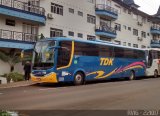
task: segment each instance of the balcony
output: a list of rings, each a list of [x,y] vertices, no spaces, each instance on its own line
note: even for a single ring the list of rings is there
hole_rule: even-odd
[[[38,35],[37,35],[26,33],[13,31],[0,29],[0,47],[9,48],[25,49],[28,49],[33,48],[34,41],[35,43],[38,39]]]
[[[151,29],[151,33],[154,35],[160,35],[160,26],[152,26]]]
[[[118,19],[118,10],[115,9],[109,6],[102,4],[97,4],[96,7],[96,15],[98,15],[103,18],[109,19],[110,20],[114,20]]]
[[[46,21],[45,13],[45,9],[41,7],[31,5],[27,3],[22,2],[15,0],[0,0],[0,14],[3,15],[13,17],[24,20],[35,22],[39,24],[40,24],[44,25]]]
[[[96,26],[96,27],[95,31],[97,36],[100,36],[114,39],[115,37],[116,39],[117,35],[116,30],[111,27],[105,26]]]
[[[160,48],[160,40],[151,40],[151,47],[154,48]]]

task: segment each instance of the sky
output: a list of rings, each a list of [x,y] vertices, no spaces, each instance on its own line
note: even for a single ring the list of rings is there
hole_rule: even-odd
[[[140,10],[148,14],[152,15],[156,14],[160,5],[160,0],[134,0],[136,4],[140,6],[139,10]]]

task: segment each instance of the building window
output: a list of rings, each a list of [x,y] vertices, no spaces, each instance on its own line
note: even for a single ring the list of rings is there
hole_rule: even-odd
[[[135,48],[138,48],[138,44],[133,44],[134,49]]]
[[[141,37],[146,38],[146,32],[141,31],[143,32],[141,32]]]
[[[63,6],[53,3],[51,3],[51,12],[56,14],[63,15]]]
[[[74,14],[74,9],[70,8],[69,7],[69,12]]]
[[[138,36],[138,30],[137,29],[133,29],[133,35]]]
[[[78,33],[77,35],[79,38],[83,38],[83,34],[82,33]]]
[[[115,30],[120,31],[121,31],[121,25],[117,23],[115,23]]]
[[[143,17],[142,20],[143,23],[146,23],[146,18]]]
[[[142,45],[141,48],[146,48],[146,46],[144,45]]]
[[[150,33],[147,33],[148,36],[150,36]]]
[[[70,31],[68,33],[69,36],[74,36],[74,32]]]
[[[132,15],[131,14],[131,11],[129,10],[128,9],[128,14]]]
[[[127,11],[127,9],[125,8],[123,8],[124,13],[128,12]]]
[[[34,34],[34,35],[38,35],[38,25],[32,25],[24,23],[23,24],[23,33]]]
[[[116,40],[115,39],[115,43],[119,45],[121,45],[121,42]]]
[[[91,15],[87,14],[87,22],[89,23],[96,24],[96,17]]]
[[[50,28],[50,37],[62,37],[63,35],[63,30],[54,28]]]
[[[78,15],[83,17],[83,12],[79,11],[78,10]]]
[[[15,20],[6,19],[6,25],[11,26],[15,26]]]
[[[128,30],[131,31],[131,27],[128,27]]]
[[[131,43],[127,43],[129,44],[127,45],[131,47]]]
[[[126,42],[123,42],[123,46],[126,46]]]
[[[96,37],[91,35],[87,35],[87,40],[95,40],[96,38]]]
[[[126,24],[125,26],[124,24],[123,26],[126,31],[127,27]]]

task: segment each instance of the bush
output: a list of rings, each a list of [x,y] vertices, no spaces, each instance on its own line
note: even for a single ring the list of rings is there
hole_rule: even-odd
[[[13,82],[23,81],[24,80],[23,75],[16,72],[12,72],[7,74],[1,75],[7,79],[7,83],[10,83],[11,79],[12,79]]]

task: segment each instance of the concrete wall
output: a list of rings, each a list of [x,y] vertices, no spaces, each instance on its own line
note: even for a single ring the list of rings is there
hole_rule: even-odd
[[[89,14],[95,16],[94,4],[87,2],[85,1],[87,0],[48,0],[46,1],[42,0],[40,5],[46,9],[46,14],[50,13],[52,14],[54,19],[47,19],[46,24],[45,26],[40,27],[40,33],[43,33],[46,37],[50,37],[50,29],[51,27],[54,28],[62,29],[63,31],[64,36],[67,36],[68,38],[68,31],[73,31],[74,33],[74,38],[78,39],[77,37],[77,33],[83,33],[83,39],[87,39],[87,35],[95,35],[95,25],[93,24],[87,23],[87,14]],[[63,11],[63,16],[52,13],[51,12],[51,2],[58,4],[63,6],[64,12]],[[74,10],[74,14],[70,13],[69,12],[69,8],[75,9]],[[83,13],[83,17],[79,16],[78,15],[78,11],[84,12]]]
[[[10,68],[9,64],[4,62],[0,60],[0,75],[2,75],[6,73],[9,73],[10,72]],[[14,70],[16,72],[20,72],[18,73],[24,74],[22,63],[19,63],[15,65]]]
[[[132,44],[132,48],[134,43],[135,44],[138,44],[138,46],[140,49],[143,44],[145,46],[148,47],[150,46],[150,42],[152,38],[152,34],[150,32],[150,28],[152,23],[147,21],[147,18],[145,23],[143,23],[143,26],[141,26],[137,25],[137,21],[142,22],[142,17],[138,15],[138,18],[137,19],[133,18],[133,12],[130,14],[128,14],[128,9],[126,13],[125,13],[123,9],[124,9],[121,5],[120,8],[121,12],[119,13],[118,20],[117,20],[111,24],[114,25],[114,23],[118,23],[121,24],[121,31],[117,31],[117,35],[118,33],[116,40],[121,41],[121,42],[123,46],[123,42],[130,43]],[[146,38],[143,38],[143,41],[138,41],[137,37],[141,37],[141,31],[142,31],[146,32]],[[133,35],[133,29],[137,29],[138,31],[138,36]],[[115,3],[112,3],[112,7],[116,8],[115,5],[116,5],[120,6],[119,5]],[[131,31],[128,30],[128,27],[131,27]],[[124,24],[127,28],[125,31]],[[149,37],[147,34],[147,33],[149,33]]]

